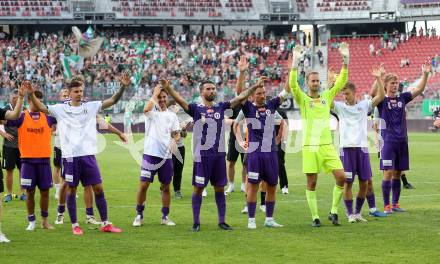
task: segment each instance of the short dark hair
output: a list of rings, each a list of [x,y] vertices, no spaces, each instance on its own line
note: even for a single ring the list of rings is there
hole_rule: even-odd
[[[354,93],[355,89],[355,84],[349,81],[347,81],[347,82],[343,88],[343,90],[348,89],[352,90]]]
[[[319,72],[313,71],[310,72],[309,71],[306,75],[306,81],[308,81],[311,74],[312,75],[316,75],[314,74],[319,75]]]
[[[35,97],[39,99],[43,99],[43,93],[41,91],[37,90],[34,92]]]
[[[211,84],[215,85],[216,84],[212,81],[207,79],[208,80],[203,80],[200,82],[199,89],[201,91],[204,85],[207,84]]]
[[[76,75],[78,76],[74,76],[70,81],[70,82],[67,83],[67,87],[70,91],[73,88],[79,87],[84,85],[84,78],[80,75]]]
[[[18,95],[19,93],[18,89],[14,89],[13,91],[12,89],[11,95]]]

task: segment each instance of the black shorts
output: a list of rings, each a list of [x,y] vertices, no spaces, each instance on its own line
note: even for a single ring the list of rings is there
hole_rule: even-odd
[[[245,154],[240,152],[236,149],[235,144],[235,140],[233,141],[230,140],[228,146],[227,161],[234,162],[236,162],[240,153],[241,157],[241,161],[243,162],[243,154]]]
[[[54,147],[54,151],[53,164],[55,167],[61,167],[62,161],[61,149],[57,147]]]
[[[8,170],[12,170],[15,168],[20,169],[21,167],[21,165],[20,152],[18,148],[14,148],[3,146],[3,162],[2,160],[3,167],[1,168]]]

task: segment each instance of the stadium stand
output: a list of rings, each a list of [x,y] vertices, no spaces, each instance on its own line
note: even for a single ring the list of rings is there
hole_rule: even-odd
[[[427,38],[411,37],[406,41],[398,44],[398,46],[394,51],[387,48],[380,48],[382,55],[371,55],[369,50],[370,44],[374,45],[376,50],[381,46],[382,42],[380,37],[367,37],[365,38],[350,38],[332,39],[329,43],[341,42],[345,42],[349,43],[351,52],[350,67],[349,65],[350,80],[353,81],[362,92],[368,92],[374,79],[370,73],[372,66],[384,63],[386,71],[397,74],[402,80],[407,79],[410,84],[416,81],[421,75],[421,66],[428,58],[432,58],[438,54],[440,50],[440,39],[436,37]],[[328,50],[328,66],[337,69],[341,65],[338,53],[334,45],[329,45]],[[440,89],[440,74],[436,74],[429,79],[428,86],[429,90],[436,90]],[[401,59],[408,57],[410,62],[409,67],[401,67]]]
[[[401,0],[400,3],[403,4],[404,8],[422,8],[439,7],[440,3],[440,0]]]
[[[164,16],[178,17],[179,16],[203,18],[207,17],[212,18],[218,17],[222,18],[225,14],[229,16],[229,12],[236,13],[242,13],[244,14],[251,11],[255,11],[252,0],[155,0],[146,2],[138,0],[112,0],[112,11],[118,13],[123,17],[140,17],[151,16],[155,17],[159,15]]]
[[[321,12],[336,11],[359,11],[370,10],[371,8],[371,2],[373,1],[363,1],[343,0],[319,0],[321,1],[317,1],[316,6]]]
[[[44,0],[34,0],[30,1],[16,0],[0,0],[0,16],[5,17],[18,17],[22,18],[33,17],[60,17],[64,14],[68,14],[70,11],[70,5],[69,1],[65,0],[54,1]]]

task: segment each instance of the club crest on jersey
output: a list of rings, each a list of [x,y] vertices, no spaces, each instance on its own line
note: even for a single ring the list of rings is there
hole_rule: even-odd
[[[402,102],[399,101],[397,104],[399,108],[402,108],[403,105]]]
[[[266,110],[266,114],[268,117],[271,113],[271,110],[269,109]]]
[[[221,117],[220,113],[216,112],[215,114],[214,112],[214,118],[216,119],[220,119],[220,115]]]
[[[321,100],[321,104],[325,105],[326,103],[326,101],[325,100]]]

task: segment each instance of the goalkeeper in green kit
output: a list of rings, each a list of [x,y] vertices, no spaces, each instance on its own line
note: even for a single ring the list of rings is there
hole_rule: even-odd
[[[345,174],[338,153],[333,144],[330,128],[330,111],[334,98],[342,89],[347,82],[348,76],[349,49],[347,43],[341,43],[339,51],[343,58],[343,65],[339,75],[333,87],[320,93],[320,81],[318,72],[311,72],[306,75],[306,82],[308,89],[308,94],[304,93],[299,87],[297,79],[297,70],[301,55],[302,48],[298,46],[293,49],[292,67],[289,78],[289,84],[292,90],[293,95],[300,109],[302,122],[303,170],[307,177],[307,184],[306,195],[313,219],[312,226],[318,228],[321,224],[318,213],[317,201],[317,197],[315,189],[317,181],[318,173],[322,171],[333,173],[336,183],[333,190],[333,196],[332,207],[328,219],[335,225],[339,225],[338,216],[338,207],[342,198],[345,179]]]

